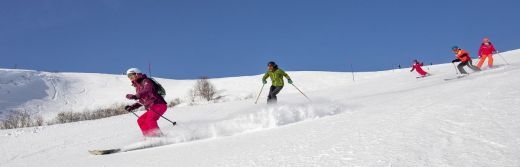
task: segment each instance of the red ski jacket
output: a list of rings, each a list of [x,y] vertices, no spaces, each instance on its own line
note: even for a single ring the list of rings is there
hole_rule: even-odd
[[[490,41],[489,44],[489,45],[484,44],[486,43],[482,43],[480,47],[478,56],[480,57],[484,55],[490,55],[494,52],[496,52],[495,48],[494,47],[491,43]]]

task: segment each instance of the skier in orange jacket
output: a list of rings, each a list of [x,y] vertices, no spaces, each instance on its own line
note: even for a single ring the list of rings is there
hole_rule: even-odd
[[[462,67],[467,66],[474,71],[480,71],[480,69],[476,67],[472,64],[472,60],[469,54],[469,53],[462,49],[457,46],[453,46],[452,49],[452,50],[457,58],[452,61],[452,63],[458,62],[462,62],[458,64],[457,67],[461,74],[468,74],[464,69],[464,68]]]

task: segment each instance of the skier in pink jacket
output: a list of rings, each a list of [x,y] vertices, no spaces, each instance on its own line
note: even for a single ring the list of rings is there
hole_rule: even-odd
[[[496,51],[494,47],[491,43],[488,38],[484,38],[479,50],[478,55],[480,59],[477,65],[478,68],[480,69],[482,66],[485,60],[488,59],[488,67],[491,68],[493,67],[493,56],[492,58],[493,53],[496,53]]]
[[[161,95],[157,93],[155,82],[150,79],[137,68],[130,68],[127,72],[127,77],[131,80],[132,84],[136,89],[136,94],[127,94],[126,97],[127,99],[136,100],[140,100],[132,105],[125,106],[125,110],[130,112],[144,105],[147,111],[139,117],[137,121],[140,128],[142,132],[145,137],[158,137],[163,136],[158,126],[157,121],[167,110],[167,104]]]
[[[412,69],[409,71],[411,72],[415,70],[420,76],[421,77],[425,77],[429,75],[429,74],[422,69],[421,66],[423,66],[423,63],[418,61],[419,60],[414,60],[412,65]]]

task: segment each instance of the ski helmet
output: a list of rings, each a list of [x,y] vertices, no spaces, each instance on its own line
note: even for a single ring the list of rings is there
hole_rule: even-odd
[[[487,38],[483,38],[483,43],[488,43],[489,41],[489,39]]]
[[[135,74],[142,73],[141,70],[140,70],[137,68],[131,68],[129,69],[128,69],[126,73],[127,75],[130,74],[134,73]]]
[[[460,48],[458,46],[454,46],[453,45],[452,50],[456,50]]]
[[[278,65],[273,61],[270,61],[270,63],[269,61],[267,65],[270,66],[274,67]]]

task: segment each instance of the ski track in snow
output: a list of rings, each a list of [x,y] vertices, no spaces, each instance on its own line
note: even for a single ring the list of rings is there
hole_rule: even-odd
[[[226,136],[230,136],[242,133],[274,128],[290,124],[308,120],[312,120],[345,112],[345,108],[339,105],[331,104],[286,104],[284,105],[279,105],[267,106],[259,110],[257,109],[252,109],[248,111],[243,111],[234,114],[222,119],[202,124],[197,122],[193,123],[187,122],[179,122],[172,137],[178,141],[172,143],[183,142]]]

